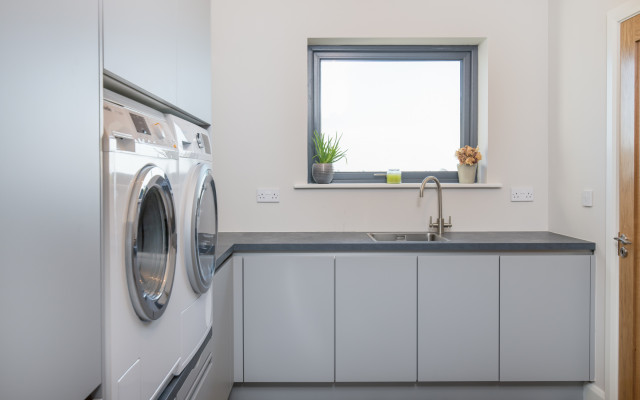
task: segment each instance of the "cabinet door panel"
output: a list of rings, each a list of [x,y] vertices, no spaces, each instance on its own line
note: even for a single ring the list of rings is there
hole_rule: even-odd
[[[444,255],[442,256],[420,256],[418,263],[418,381],[498,381],[499,313],[499,257],[491,255]]]
[[[209,0],[181,0],[176,20],[178,38],[177,55],[177,106],[206,122],[211,122],[212,105],[211,100],[212,89],[211,60],[211,13]]]
[[[176,104],[176,52],[177,40],[175,18],[177,5],[175,0],[104,0],[103,6],[104,14],[104,68],[139,87],[172,104]]]
[[[348,256],[336,256],[336,382],[381,382],[416,381],[416,256],[404,256],[366,255]]]
[[[100,101],[99,19],[101,2],[96,0],[0,1],[0,108],[2,112],[2,138],[11,147],[0,156],[0,179],[3,194],[0,203],[0,255],[0,339],[0,399],[84,399],[101,384],[102,362],[101,234]]]
[[[505,381],[588,381],[590,374],[590,278],[590,255],[536,255],[532,256],[501,256],[500,301],[501,318],[500,339],[500,380]]]
[[[203,385],[204,390],[208,397],[201,393],[200,399],[212,398],[224,399],[229,397],[234,381],[234,342],[233,289],[234,285],[233,278],[233,258],[221,266],[213,276],[212,287],[213,303],[212,307],[213,353],[213,364],[208,378]]]
[[[244,256],[244,382],[332,382],[334,378],[334,260],[333,256],[288,254]]]

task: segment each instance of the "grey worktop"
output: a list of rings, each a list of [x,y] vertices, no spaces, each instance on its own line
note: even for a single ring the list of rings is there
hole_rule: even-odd
[[[375,242],[362,232],[221,232],[218,237],[217,266],[222,265],[233,253],[266,252],[420,252],[437,252],[484,251],[499,252],[522,251],[595,251],[595,243],[545,231],[534,232],[445,232],[443,236],[450,241],[422,242]]]

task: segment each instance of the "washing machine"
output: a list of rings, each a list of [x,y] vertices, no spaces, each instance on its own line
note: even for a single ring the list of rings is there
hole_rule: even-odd
[[[177,250],[176,209],[174,187],[178,177],[178,150],[176,140],[163,114],[105,89],[103,107],[102,159],[103,165],[103,299],[104,330],[103,345],[104,359],[102,397],[111,400],[125,400],[156,399],[178,371],[181,359],[179,310],[173,303],[173,295]]]
[[[217,203],[215,185],[212,175],[212,144],[206,129],[173,115],[166,115],[176,137],[179,151],[179,176],[176,193],[178,234],[178,244],[174,298],[176,304],[180,310],[181,361],[179,371],[181,372],[202,346],[212,326],[212,292],[210,288],[215,268],[215,251],[217,243],[218,230]]]

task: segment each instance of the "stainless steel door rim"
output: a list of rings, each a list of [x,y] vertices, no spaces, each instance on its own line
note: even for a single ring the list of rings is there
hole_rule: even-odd
[[[191,285],[195,293],[205,293],[211,285],[215,267],[215,250],[217,246],[218,228],[217,201],[215,186],[210,167],[205,164],[199,164],[193,172],[194,176],[191,181],[196,183],[191,204],[191,212],[185,232],[189,235],[188,251],[186,268]]]
[[[177,247],[176,238],[175,209],[171,185],[164,170],[152,164],[148,164],[139,171],[134,182],[131,195],[126,226],[126,273],[130,297],[134,308],[139,318],[144,321],[156,320],[163,314],[170,298],[174,279]]]

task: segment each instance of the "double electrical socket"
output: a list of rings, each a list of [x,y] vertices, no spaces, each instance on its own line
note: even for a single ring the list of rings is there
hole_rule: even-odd
[[[511,202],[534,202],[534,194],[533,187],[527,186],[521,187],[511,187]]]
[[[275,188],[270,189],[258,188],[256,194],[256,199],[257,203],[279,203],[280,200],[279,189]]]

